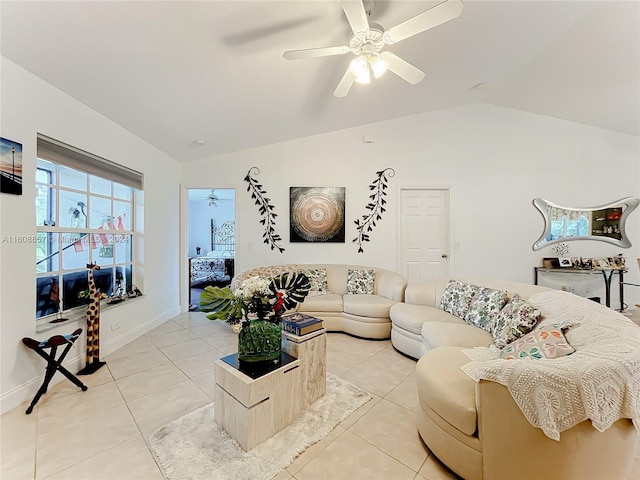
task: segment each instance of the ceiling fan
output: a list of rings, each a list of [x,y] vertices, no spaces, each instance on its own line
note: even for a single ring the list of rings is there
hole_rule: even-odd
[[[231,199],[224,198],[220,198],[216,192],[215,193],[215,189],[211,189],[210,193],[205,197],[203,198],[208,201],[208,206],[211,207],[217,207],[219,203],[219,202],[230,201]]]
[[[334,92],[335,97],[345,97],[354,83],[370,83],[372,72],[375,78],[381,77],[388,69],[411,84],[416,84],[423,80],[425,74],[421,70],[387,50],[382,51],[385,46],[393,44],[453,19],[461,14],[463,7],[461,0],[447,0],[387,30],[376,24],[368,22],[367,11],[370,13],[373,6],[373,0],[341,0],[341,6],[353,31],[348,46],[339,46],[285,51],[282,56],[288,60],[292,60],[352,53],[356,55]]]

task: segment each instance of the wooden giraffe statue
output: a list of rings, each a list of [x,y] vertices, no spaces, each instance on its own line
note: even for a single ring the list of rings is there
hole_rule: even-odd
[[[86,315],[87,329],[86,354],[86,367],[77,373],[80,375],[87,374],[92,374],[105,363],[100,361],[99,342],[100,306],[101,293],[94,282],[93,270],[99,270],[101,267],[95,264],[87,264],[88,276],[89,294],[90,302],[88,306]]]

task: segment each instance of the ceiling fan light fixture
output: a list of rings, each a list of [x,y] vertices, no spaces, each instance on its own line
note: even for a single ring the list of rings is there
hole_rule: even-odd
[[[387,71],[389,67],[389,63],[385,60],[379,56],[375,56],[370,59],[370,62],[369,62],[375,78],[377,79],[381,77]]]
[[[370,84],[371,82],[371,77],[369,72],[368,69],[366,71],[356,77],[355,82],[361,84]]]
[[[359,76],[365,74],[368,70],[368,64],[367,59],[365,55],[360,55],[351,61],[350,66],[351,71],[354,75]]]
[[[369,84],[371,80],[369,63],[367,56],[363,54],[357,57],[351,62],[350,67],[351,72],[355,75],[355,82],[362,84]]]

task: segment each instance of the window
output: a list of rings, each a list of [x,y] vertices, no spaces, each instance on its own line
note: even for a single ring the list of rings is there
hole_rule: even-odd
[[[87,263],[96,263],[101,269],[93,271],[96,285],[104,295],[110,296],[115,293],[130,292],[134,283],[135,261],[135,198],[138,190],[130,185],[122,183],[122,178],[111,174],[108,169],[98,169],[103,175],[96,174],[96,162],[104,160],[68,146],[71,160],[63,157],[61,164],[59,153],[66,153],[59,141],[55,145],[59,151],[50,151],[47,137],[39,137],[36,176],[36,318],[41,318],[88,304],[88,280]],[[83,168],[78,151],[87,156],[88,168]]]
[[[568,237],[584,237],[590,235],[590,217],[589,212],[581,211],[562,211],[551,216],[551,227],[547,240],[553,240]]]

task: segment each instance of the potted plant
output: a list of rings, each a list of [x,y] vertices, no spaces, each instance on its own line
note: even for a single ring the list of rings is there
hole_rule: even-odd
[[[284,273],[269,280],[258,276],[248,278],[234,291],[229,287],[208,286],[203,291],[200,302],[200,311],[211,312],[206,318],[223,320],[232,326],[238,334],[238,357],[241,362],[256,362],[271,361],[281,357],[281,329],[280,322],[282,314],[287,310],[293,309],[303,302],[310,289],[310,281],[304,273]]]

